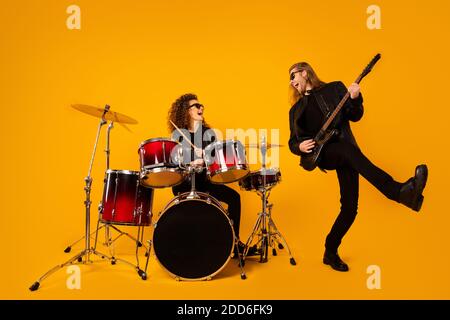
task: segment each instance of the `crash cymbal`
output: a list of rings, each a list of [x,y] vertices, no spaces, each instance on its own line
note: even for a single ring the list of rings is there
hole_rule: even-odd
[[[139,122],[138,121],[130,117],[117,112],[111,110],[111,109],[106,113],[105,118],[105,120],[112,121],[117,122],[115,123],[130,124],[136,124]],[[100,108],[92,106],[79,104],[75,104],[71,106],[77,110],[90,115],[100,118],[102,117],[104,112],[104,108]]]
[[[256,148],[260,149],[261,148],[261,144],[251,143],[247,144],[245,144],[245,147],[250,148]],[[279,144],[275,144],[267,143],[266,146],[267,149],[273,148],[284,147],[284,145]]]

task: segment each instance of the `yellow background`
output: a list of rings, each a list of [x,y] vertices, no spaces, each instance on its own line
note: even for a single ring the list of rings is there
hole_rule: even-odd
[[[144,1],[21,1],[1,1],[0,16],[1,178],[0,271],[0,298],[7,299],[450,299],[448,180],[448,124],[449,18],[450,6],[448,1],[258,1],[164,1],[160,0]],[[340,249],[341,256],[351,267],[350,273],[337,273],[321,263],[324,239],[339,211],[339,191],[335,173],[307,172],[299,168],[298,159],[285,147],[280,150],[280,166],[284,181],[272,191],[273,217],[293,250],[298,266],[292,267],[284,250],[264,264],[247,261],[247,281],[240,280],[235,260],[211,282],[176,282],[151,258],[148,281],[142,281],[131,268],[122,265],[110,266],[105,262],[82,267],[82,290],[67,290],[65,269],[45,280],[38,292],[30,293],[27,288],[50,267],[63,262],[83,247],[80,243],[69,256],[62,251],[84,233],[84,184],[97,126],[98,119],[71,109],[69,104],[111,105],[112,109],[138,119],[130,133],[117,124],[111,134],[111,167],[138,170],[137,148],[142,140],[167,135],[166,114],[172,101],[185,92],[195,92],[206,107],[206,120],[216,128],[264,128],[280,130],[280,143],[286,144],[289,137],[287,91],[289,65],[299,61],[309,61],[324,81],[342,80],[348,86],[377,51],[383,58],[361,85],[365,100],[365,114],[361,122],[351,125],[360,146],[371,160],[402,182],[412,176],[417,163],[427,163],[430,172],[422,211],[417,213],[386,199],[361,177],[359,215]],[[105,164],[103,131],[93,172],[92,220],[96,220]],[[241,236],[244,240],[249,234],[259,208],[258,199],[254,193],[240,192],[243,206]],[[366,27],[367,7],[372,4],[380,5],[382,30],[370,30]],[[66,7],[76,3],[81,9],[81,30],[68,30]],[[381,269],[381,290],[369,290],[366,285],[368,265],[378,265]],[[170,189],[156,190],[154,209],[158,213],[172,197]],[[132,259],[133,249],[131,241],[121,239],[117,249],[121,256]]]

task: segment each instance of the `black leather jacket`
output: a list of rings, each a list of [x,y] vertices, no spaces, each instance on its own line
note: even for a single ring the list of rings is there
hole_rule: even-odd
[[[337,106],[348,90],[343,83],[339,81],[335,81],[326,84],[319,88],[313,89],[310,95],[306,95],[300,99],[297,103],[293,105],[289,112],[290,130],[289,148],[293,154],[302,155],[302,153],[299,149],[299,145],[302,141],[313,138],[316,133],[306,132],[300,125],[300,119],[307,103],[308,99],[316,99],[316,100],[326,119]],[[339,130],[338,139],[347,141],[358,147],[350,127],[349,121],[359,121],[363,115],[363,99],[361,93],[357,98],[353,99],[349,98],[329,128],[335,128]]]

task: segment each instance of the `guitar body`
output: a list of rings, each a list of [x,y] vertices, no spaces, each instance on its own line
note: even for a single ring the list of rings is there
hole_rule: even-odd
[[[317,166],[319,161],[322,150],[326,143],[337,133],[337,129],[333,129],[333,130],[318,134],[314,140],[316,142],[314,147],[310,153],[301,156],[300,164],[305,170],[310,171],[314,170]]]

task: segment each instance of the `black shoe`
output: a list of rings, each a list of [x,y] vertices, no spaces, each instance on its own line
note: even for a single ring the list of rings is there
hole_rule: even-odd
[[[327,265],[329,265],[335,270],[342,272],[347,272],[349,269],[348,265],[343,261],[341,259],[337,253],[330,253],[330,252],[326,250],[323,259],[323,263]]]
[[[255,256],[260,255],[260,254],[259,250],[258,250],[256,245],[253,246],[249,248],[247,253],[246,256]]]
[[[421,208],[424,198],[422,194],[427,182],[428,170],[426,165],[417,165],[415,172],[415,176],[411,178],[403,184],[400,190],[398,202],[399,202],[412,209],[418,212]]]
[[[255,244],[254,246],[253,246],[249,248],[247,253],[246,256],[254,256],[259,254],[257,249]],[[238,243],[238,249],[240,254],[242,255],[244,252],[246,248],[246,245],[240,241]],[[233,258],[236,258],[238,254],[238,253],[235,245],[234,250],[234,254]]]

